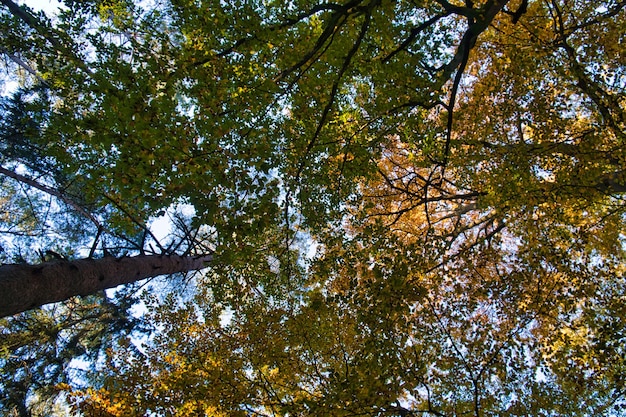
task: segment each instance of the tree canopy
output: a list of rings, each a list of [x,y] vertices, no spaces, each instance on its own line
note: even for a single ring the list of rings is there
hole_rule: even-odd
[[[193,1],[65,0],[54,15],[2,0],[0,45],[5,85],[17,85],[0,102],[1,257],[4,264],[63,263],[88,258],[186,257],[211,260],[208,268],[180,279],[77,298],[0,320],[2,410],[22,416],[37,415],[57,398],[65,399],[71,412],[87,416],[286,415],[373,416],[620,415],[626,406],[625,233],[626,211],[626,1],[492,0]],[[162,238],[152,225],[161,215],[171,218],[170,233]],[[71,371],[79,359],[89,365],[78,377]]]

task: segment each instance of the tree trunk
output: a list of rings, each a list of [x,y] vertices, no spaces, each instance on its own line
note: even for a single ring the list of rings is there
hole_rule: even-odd
[[[0,266],[0,318],[11,315],[50,303],[66,300],[71,297],[92,294],[102,290],[156,276],[204,269],[212,260],[212,254],[202,256],[156,255],[142,255],[134,257],[107,257],[100,259],[84,259],[73,261],[56,260],[36,265],[25,265],[13,264]]]

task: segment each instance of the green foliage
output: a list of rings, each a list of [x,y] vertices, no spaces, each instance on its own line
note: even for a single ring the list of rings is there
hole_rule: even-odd
[[[98,373],[94,366],[106,356],[106,351],[132,334],[138,335],[141,330],[146,330],[137,319],[129,315],[128,310],[133,303],[132,297],[125,298],[122,293],[119,300],[111,300],[102,294],[79,299],[73,299],[52,308],[27,312],[0,321],[0,359],[2,395],[0,399],[0,405],[6,413],[15,412],[19,415],[27,415],[37,409],[44,415],[54,409],[55,399],[68,387],[98,381]]]
[[[105,378],[83,387],[65,386],[74,411],[87,415],[476,415],[612,415],[624,407],[624,275],[626,95],[624,2],[540,1],[349,1],[330,3],[309,1],[169,1],[151,5],[122,1],[69,2],[54,20],[32,13],[28,19],[8,7],[2,9],[3,53],[22,56],[6,67],[23,75],[22,88],[2,105],[2,166],[23,171],[62,192],[60,198],[75,215],[82,207],[96,219],[89,228],[70,221],[83,234],[64,233],[72,250],[107,228],[107,238],[134,244],[132,250],[146,250],[149,219],[186,203],[195,213],[177,224],[183,236],[167,250],[198,254],[214,251],[212,268],[196,278],[190,298],[146,294],[147,318],[155,330],[139,352],[132,339],[111,345],[99,370]],[[7,178],[2,184],[3,225],[34,235],[49,198]],[[51,338],[39,333],[23,345],[49,346]],[[32,331],[51,318],[40,312]]]

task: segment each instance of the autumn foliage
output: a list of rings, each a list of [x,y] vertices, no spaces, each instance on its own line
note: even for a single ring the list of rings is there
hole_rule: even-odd
[[[54,21],[4,0],[0,22],[8,35],[0,44],[8,73],[21,75],[20,92],[1,111],[14,117],[1,126],[5,176],[1,204],[22,209],[0,220],[34,241],[50,244],[36,228],[48,197],[84,223],[81,236],[63,235],[72,257],[98,256],[105,240],[116,242],[118,253],[198,256],[211,253],[211,267],[173,286],[147,285],[140,294],[142,332],[127,331],[91,349],[93,371],[80,378],[62,378],[48,398],[62,392],[73,413],[88,416],[299,416],[437,416],[620,415],[626,405],[625,295],[626,94],[624,1],[543,0],[423,1],[351,0],[334,3],[306,1],[160,2],[154,6],[126,1],[67,2]],[[161,242],[149,227],[153,218],[185,205],[188,213],[172,215],[174,231]],[[0,405],[17,412],[41,391],[23,389]],[[0,356],[3,372],[20,360],[10,347],[28,345],[14,340]],[[19,334],[20,317],[4,319],[3,338]],[[29,205],[15,189],[35,188],[39,199]]]

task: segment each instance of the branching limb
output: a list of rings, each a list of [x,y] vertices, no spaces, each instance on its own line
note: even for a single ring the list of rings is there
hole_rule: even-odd
[[[56,50],[69,59],[80,69],[94,79],[94,73],[82,59],[73,51],[80,50],[72,41],[62,34],[49,27],[26,10],[10,0],[0,0],[0,3],[7,7],[11,14],[25,23],[36,31],[48,41]],[[70,42],[69,48],[64,42]]]

